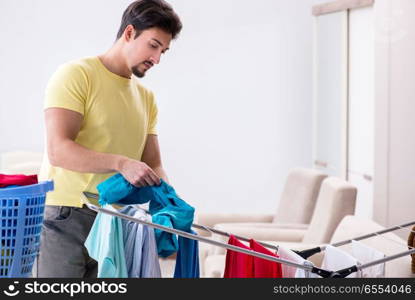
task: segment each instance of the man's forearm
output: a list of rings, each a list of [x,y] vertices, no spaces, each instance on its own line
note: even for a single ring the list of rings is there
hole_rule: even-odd
[[[59,146],[49,147],[48,152],[50,163],[55,166],[82,173],[104,173],[119,172],[123,164],[128,158],[121,155],[97,152],[80,145],[75,142],[70,140],[59,143]]]
[[[154,167],[153,170],[155,173],[167,183],[169,183],[169,181],[166,173],[162,166],[156,166],[158,167]]]

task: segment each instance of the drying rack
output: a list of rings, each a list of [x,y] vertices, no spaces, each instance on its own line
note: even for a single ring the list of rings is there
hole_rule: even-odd
[[[283,264],[302,269],[305,271],[306,277],[309,277],[309,273],[313,273],[318,275],[323,278],[343,278],[355,272],[405,256],[410,255],[415,253],[415,248],[360,265],[356,265],[339,270],[333,271],[323,269],[316,267],[311,264],[299,264],[294,262],[240,247],[223,243],[212,239],[154,223],[142,219],[138,219],[119,212],[110,210],[94,205],[85,199],[85,204],[90,209],[94,211],[103,213],[122,218],[123,219],[141,224],[194,240],[225,248],[234,251],[246,254],[267,260]],[[389,232],[407,227],[415,224],[415,221],[408,223],[395,226],[382,230],[332,244],[332,246],[338,247],[352,242],[362,240]],[[226,236],[233,236],[241,240],[248,241],[251,239],[236,235],[205,226],[193,223],[191,227]],[[300,251],[292,251],[306,259],[314,254],[324,251],[327,246],[322,246]],[[99,200],[99,195],[83,191],[84,197]],[[259,243],[265,247],[279,250],[277,246],[260,242]],[[148,214],[148,211],[140,207],[137,207]]]

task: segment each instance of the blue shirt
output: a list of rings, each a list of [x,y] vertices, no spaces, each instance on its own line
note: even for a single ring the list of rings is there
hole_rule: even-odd
[[[179,246],[179,250],[177,254],[176,263],[174,274],[174,278],[199,278],[200,274],[199,275],[199,270],[198,241],[179,236],[178,240]],[[192,231],[193,234],[197,234],[196,233]]]
[[[103,205],[116,203],[121,204],[142,204],[150,201],[149,210],[152,217],[152,222],[168,227],[190,232],[194,216],[194,208],[178,197],[174,189],[163,180],[159,186],[149,186],[138,188],[132,185],[120,174],[116,174],[98,185],[97,188],[99,192],[99,204]],[[167,257],[178,251],[179,247],[177,237],[173,234],[158,229],[154,229],[157,244],[158,254],[163,257]]]
[[[157,247],[153,228],[128,220],[122,219],[122,223],[124,236],[124,243],[126,263],[129,278],[161,278],[161,272],[157,252]],[[120,212],[138,219],[142,219],[150,222],[149,218],[144,211],[131,206],[127,206],[120,211]]]
[[[90,257],[94,259],[98,262],[98,272],[97,276],[100,278],[127,278],[128,276],[125,259],[124,248],[123,233],[121,219],[101,212],[97,214],[97,215],[87,238],[84,244],[88,251]],[[103,208],[115,211],[117,211],[109,205]]]

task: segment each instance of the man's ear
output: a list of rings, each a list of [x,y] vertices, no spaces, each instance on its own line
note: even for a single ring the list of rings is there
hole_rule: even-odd
[[[133,25],[129,24],[131,25],[128,25],[125,29],[124,33],[124,37],[127,42],[133,39],[134,39],[135,34],[135,30],[133,26]]]

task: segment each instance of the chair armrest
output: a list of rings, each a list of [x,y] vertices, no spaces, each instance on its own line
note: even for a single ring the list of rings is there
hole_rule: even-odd
[[[309,224],[294,223],[274,223],[254,222],[244,222],[238,223],[240,222],[236,223],[218,223],[221,224],[228,224],[232,226],[233,227],[239,227],[260,228],[281,229],[294,229],[307,230],[309,226]]]
[[[247,222],[258,222],[271,223],[274,216],[271,214],[245,214],[223,213],[196,213],[194,220],[194,223],[210,227],[214,227],[215,224],[220,223],[226,223]],[[199,235],[206,236],[210,236],[210,233],[203,230],[196,230]]]

